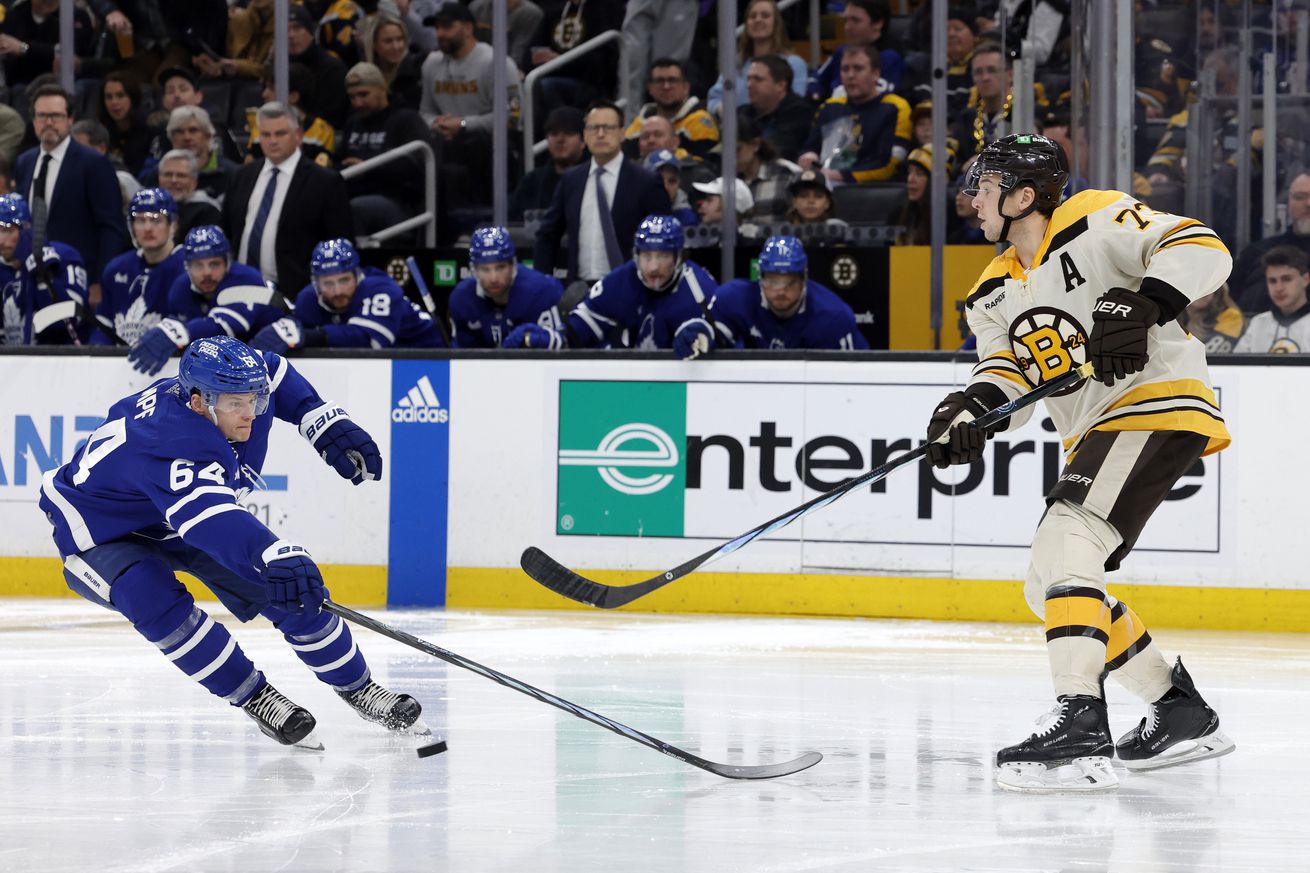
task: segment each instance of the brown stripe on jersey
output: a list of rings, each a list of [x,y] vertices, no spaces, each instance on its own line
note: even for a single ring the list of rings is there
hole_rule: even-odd
[[[1047,260],[1055,252],[1070,244],[1076,238],[1088,229],[1088,217],[1083,216],[1053,236],[1047,249],[1033,267],[1039,266]]]
[[[1119,654],[1107,660],[1105,669],[1112,671],[1120,668],[1151,644],[1152,640],[1148,632],[1143,629],[1141,637],[1126,648]],[[1107,643],[1107,654],[1111,644]]]
[[[1134,611],[1121,602],[1117,602],[1111,612],[1112,620],[1106,654],[1107,662],[1107,669],[1112,670],[1119,668],[1151,641],[1145,625]]]
[[[1207,233],[1196,233],[1178,237],[1169,240],[1161,244],[1158,248],[1162,249],[1193,242],[1197,240],[1219,240],[1218,236],[1212,232]]]
[[[966,299],[966,306],[971,309],[976,302],[989,295],[1003,286],[1006,280],[1005,277],[994,277],[983,281],[979,285],[977,290]]]
[[[1185,219],[1162,236],[1162,240],[1167,240],[1172,236],[1187,229],[1199,227],[1205,230],[1210,230],[1203,223],[1195,219]]]
[[[1065,626],[1052,628],[1046,631],[1046,638],[1048,642],[1067,637],[1087,637],[1092,638],[1103,644],[1108,644],[1108,634],[1100,628],[1088,626],[1067,625]]]
[[[1099,470],[1113,446],[1116,436],[1113,432],[1105,434],[1106,438],[1088,441],[1088,437],[1096,431],[1088,430],[1069,451],[1070,455],[1077,453],[1077,461],[1080,472],[1088,472],[1092,474]],[[1056,499],[1055,493],[1060,490],[1060,484],[1058,480],[1056,485],[1047,496],[1048,503]],[[1071,472],[1072,458],[1061,474]],[[1082,449],[1086,442],[1086,452]]]
[[[1046,602],[1061,597],[1078,597],[1094,599],[1101,602],[1105,602],[1105,594],[1099,589],[1088,586],[1055,586],[1049,590],[1045,598]]]

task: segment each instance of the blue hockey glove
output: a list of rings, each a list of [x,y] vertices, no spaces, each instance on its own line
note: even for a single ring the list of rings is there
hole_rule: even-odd
[[[327,404],[308,413],[300,424],[300,432],[330,465],[344,478],[350,479],[356,486],[367,480],[380,480],[384,463],[378,446],[366,431],[350,420],[345,410],[338,406]]]
[[[714,346],[714,331],[704,319],[697,318],[685,322],[678,328],[673,340],[673,348],[677,356],[683,360],[692,360],[708,353]]]
[[[564,345],[563,337],[557,332],[536,324],[522,324],[515,327],[505,338],[502,343],[502,347],[508,349],[515,348],[534,348],[556,350],[562,349]]]
[[[267,547],[261,557],[265,564],[263,576],[268,603],[275,608],[294,613],[317,613],[328,595],[321,573],[307,551],[300,546],[280,540]]]
[[[51,246],[45,246],[42,250],[41,265],[48,275],[58,274],[62,266],[62,260],[55,248]],[[37,268],[36,252],[28,255],[26,266],[29,272],[36,272]]]
[[[283,356],[291,349],[299,347],[303,344],[303,331],[298,322],[291,318],[281,318],[263,328],[248,342],[253,349],[273,352]]]
[[[128,359],[137,371],[152,376],[159,372],[173,354],[189,345],[190,337],[185,325],[173,319],[164,319],[156,326],[145,332],[128,353]]]

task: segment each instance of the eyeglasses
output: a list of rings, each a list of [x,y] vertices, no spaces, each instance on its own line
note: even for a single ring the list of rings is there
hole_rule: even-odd
[[[591,123],[584,126],[585,132],[592,133],[608,133],[618,131],[623,128],[621,124],[609,124]]]
[[[38,112],[33,114],[36,121],[57,121],[69,117],[68,113],[60,112]]]
[[[659,78],[652,78],[650,81],[651,84],[662,87],[673,86],[683,83],[686,79],[679,77],[661,77]]]

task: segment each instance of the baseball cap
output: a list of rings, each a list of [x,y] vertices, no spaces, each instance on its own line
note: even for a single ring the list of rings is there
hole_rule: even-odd
[[[560,106],[552,110],[547,117],[544,127],[545,133],[553,133],[557,132],[582,134],[584,129],[584,117],[582,111],[572,106]]]
[[[665,166],[671,166],[675,168],[680,168],[681,164],[675,153],[668,149],[661,149],[649,154],[645,160],[645,168],[653,172]]]
[[[793,195],[798,191],[805,188],[817,188],[830,193],[831,187],[828,179],[822,172],[812,169],[808,169],[801,172],[791,183],[788,188],[789,193]]]
[[[195,72],[185,67],[179,66],[175,66],[167,68],[160,72],[157,78],[158,83],[161,88],[165,87],[168,81],[175,78],[184,78],[191,84],[194,89],[199,89],[199,77]]]
[[[443,26],[458,22],[475,23],[475,19],[470,9],[458,0],[446,0],[433,17],[434,25]]]
[[[288,9],[288,24],[293,23],[312,33],[316,30],[316,22],[311,12],[305,6],[297,4],[291,4]]]
[[[374,87],[388,89],[385,77],[380,69],[372,63],[362,62],[354,65],[347,73],[345,79],[346,88],[357,87]]]
[[[743,180],[735,179],[735,209],[740,212],[751,209],[754,204],[753,196],[749,188]],[[697,182],[692,184],[695,189],[705,194],[722,196],[723,188],[723,180],[721,176],[709,182]]]

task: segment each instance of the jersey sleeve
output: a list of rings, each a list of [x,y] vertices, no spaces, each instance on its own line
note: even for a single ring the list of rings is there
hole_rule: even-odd
[[[404,318],[412,309],[400,288],[388,278],[366,276],[351,303],[351,314],[344,324],[323,324],[328,347],[344,347],[381,349],[395,346],[404,329]]]
[[[283,357],[272,352],[262,351],[262,355],[269,370],[271,395],[270,404],[275,417],[301,427],[312,413],[328,404],[320,396],[309,381],[302,375]]]
[[[448,305],[448,315],[451,328],[451,343],[453,348],[476,348],[480,346],[477,333],[468,326],[474,319],[472,301],[472,279],[466,279],[455,288],[450,297]]]
[[[716,290],[714,313],[716,330],[729,344],[730,348],[747,348],[752,324],[750,305],[752,298],[758,298],[758,291],[753,294],[754,284],[743,278],[727,282]]]
[[[1034,387],[1020,366],[1010,342],[1008,325],[985,306],[987,300],[1001,291],[1009,270],[1003,257],[997,257],[985,270],[966,299],[966,317],[969,328],[976,338],[978,362],[973,368],[968,385],[973,386],[987,385],[1002,392],[1007,401],[1021,397]],[[1029,406],[1010,416],[1003,424],[1000,430],[1012,430],[1021,426],[1031,417],[1033,407]]]
[[[569,345],[575,347],[595,347],[607,345],[612,337],[630,324],[634,307],[621,282],[625,274],[615,271],[595,283],[584,300],[579,303],[569,315],[566,321]]]
[[[1161,311],[1158,323],[1165,324],[1183,312],[1189,303],[1214,292],[1232,272],[1232,256],[1213,230],[1198,220],[1156,211],[1131,197],[1125,196],[1089,216],[1089,228],[1096,228],[1106,238],[1102,248],[1120,271],[1130,275],[1144,275],[1136,290],[1157,304]]]

